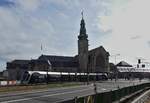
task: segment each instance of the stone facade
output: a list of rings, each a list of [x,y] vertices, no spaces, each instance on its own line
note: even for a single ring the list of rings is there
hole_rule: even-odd
[[[27,71],[28,69],[29,60],[14,60],[10,62],[7,62],[7,67],[6,68],[8,72],[8,79],[13,80],[19,80],[20,78],[22,74],[23,76],[24,71]]]
[[[86,33],[85,23],[83,18],[82,16],[80,27],[80,33],[78,37],[78,61],[79,63],[78,72],[109,72],[109,53],[101,46],[92,50],[88,51],[88,35]]]
[[[77,72],[78,63],[76,59],[76,58],[68,56],[61,56],[47,55],[42,55],[37,59],[40,60],[45,60],[50,62],[51,67],[50,71],[59,72]]]
[[[82,18],[80,26],[80,33],[78,37],[78,57],[79,65],[78,72],[87,72],[88,70],[87,71],[88,63],[88,38],[87,40],[88,37],[86,33],[85,23],[83,17]]]
[[[88,59],[89,63],[88,64],[89,72],[109,72],[109,53],[101,46],[99,47],[89,51],[89,55],[88,58],[89,60]]]
[[[50,66],[49,66],[48,62],[46,60],[42,60],[36,59],[35,60],[31,60],[29,63],[29,65],[28,69],[32,71],[46,71],[50,69],[52,67]]]

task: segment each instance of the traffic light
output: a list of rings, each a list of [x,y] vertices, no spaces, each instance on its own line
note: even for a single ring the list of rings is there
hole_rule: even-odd
[[[138,64],[140,64],[141,63],[141,59],[138,59]]]

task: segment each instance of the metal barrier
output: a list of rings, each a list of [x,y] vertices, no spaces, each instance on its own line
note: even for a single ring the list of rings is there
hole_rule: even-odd
[[[13,81],[0,81],[0,86],[7,86],[20,85],[21,83],[21,81],[11,80]]]
[[[150,99],[150,90],[147,91],[141,95],[137,98],[132,101],[132,103],[146,103],[144,102],[148,103],[148,102]]]
[[[117,88],[119,89],[108,92],[98,93],[94,95],[91,95],[83,97],[75,98],[71,100],[67,100],[60,103],[112,103],[116,101],[117,101],[119,102],[121,98],[122,98],[133,93],[134,93],[147,87],[150,87],[150,83],[144,83],[146,84],[141,84],[133,86],[126,87],[122,88]]]

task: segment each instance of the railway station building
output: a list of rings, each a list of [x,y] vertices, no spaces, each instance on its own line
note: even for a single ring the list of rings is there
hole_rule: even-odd
[[[86,32],[85,22],[82,14],[82,17],[80,25],[80,32],[78,36],[78,54],[74,56],[67,56],[49,55],[42,55],[37,58],[38,59],[30,60],[14,60],[10,62],[7,62],[7,68],[9,75],[9,79],[15,79],[15,80],[20,78],[22,74],[26,71],[45,71],[64,72],[76,72],[83,73],[87,72],[92,73],[98,73],[102,72],[108,73],[109,71],[109,52],[106,51],[103,46],[100,46],[91,50],[88,49],[89,44],[88,43],[88,36]]]

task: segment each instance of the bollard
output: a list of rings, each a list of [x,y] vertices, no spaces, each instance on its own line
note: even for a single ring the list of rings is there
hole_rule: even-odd
[[[78,98],[77,95],[74,99],[74,102],[77,103]]]
[[[96,95],[97,93],[97,87],[95,82],[94,84],[94,91]]]

